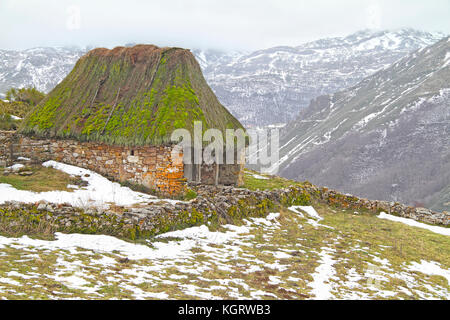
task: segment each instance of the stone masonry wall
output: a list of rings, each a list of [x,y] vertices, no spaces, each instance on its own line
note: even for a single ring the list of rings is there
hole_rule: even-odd
[[[164,195],[176,195],[182,193],[186,185],[183,172],[182,150],[171,146],[156,146],[134,147],[111,146],[100,143],[86,142],[80,142],[73,140],[40,140],[18,135],[14,140],[13,132],[0,132],[0,141],[2,145],[0,149],[0,164],[8,162],[10,157],[10,145],[13,141],[14,157],[26,157],[36,161],[54,160],[92,170],[116,181],[127,182],[138,185],[142,185]]]
[[[327,203],[328,205],[347,209],[359,210],[364,209],[376,213],[383,212],[397,216],[412,219],[430,224],[448,226],[450,225],[450,212],[435,212],[429,209],[409,206],[396,202],[392,202],[376,200],[372,200],[361,198],[348,194],[344,194],[334,190],[323,187],[319,187],[309,184],[305,184],[305,190],[318,200]]]
[[[14,152],[15,156],[23,156],[41,161],[53,159],[90,169],[121,181],[128,181],[169,193],[178,192],[185,187],[185,180],[183,176],[183,165],[181,152],[178,157],[172,157],[171,153],[172,147],[144,147],[132,149],[123,147],[108,147],[101,144],[70,141],[51,141],[35,140],[24,137],[20,137],[15,143],[21,143],[21,149]],[[305,191],[318,200],[333,206],[357,210],[364,209],[376,213],[383,211],[387,213],[431,224],[450,226],[450,212],[437,212],[424,208],[417,208],[394,202],[383,201],[360,198],[323,187],[319,187],[306,183],[300,189]],[[222,187],[217,189],[213,187],[203,186],[208,192],[199,192],[204,195],[205,202],[212,206],[212,201],[206,199],[223,199],[211,208],[219,211],[230,206],[233,202],[244,194],[261,199],[269,199],[274,201],[287,194],[292,193],[295,188],[269,191],[252,191],[230,187]],[[0,131],[0,166],[9,161],[10,153],[9,146],[14,139],[14,132]],[[216,195],[212,195],[210,190],[222,190]],[[211,209],[207,207],[199,206],[197,210]],[[227,196],[219,197],[222,191]],[[134,155],[129,154],[134,150]]]
[[[350,208],[357,210],[366,209],[376,214],[380,211],[421,221],[446,226],[450,225],[450,212],[438,213],[432,212],[426,209],[409,208],[405,206],[355,198],[349,195],[345,195],[325,188],[320,188],[310,185],[293,187],[284,189],[256,191],[228,186],[213,186],[202,185],[195,187],[198,197],[191,201],[171,203],[163,201],[139,207],[114,207],[109,209],[93,208],[80,209],[68,205],[54,204],[43,202],[31,204],[26,204],[18,202],[11,202],[0,205],[0,226],[8,226],[7,230],[21,229],[25,224],[31,230],[47,230],[51,232],[106,234],[134,239],[151,237],[155,235],[185,227],[204,224],[209,222],[221,220],[228,223],[241,219],[251,217],[264,217],[270,212],[277,210],[277,206],[310,205],[312,197],[316,200],[323,201],[335,207]]]
[[[14,131],[0,131],[0,166],[6,166],[8,163],[10,159],[11,155],[11,151],[10,147],[13,141],[14,137]]]

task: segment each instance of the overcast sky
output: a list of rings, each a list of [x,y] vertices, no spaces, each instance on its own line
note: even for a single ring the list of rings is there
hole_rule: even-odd
[[[440,31],[450,34],[450,0],[220,0],[74,0],[70,1],[32,0],[0,0],[0,49],[20,49],[42,46],[89,45],[111,47],[131,42],[205,49],[212,48],[227,50],[251,50],[280,45],[298,45],[304,42],[324,37],[343,36],[362,29],[393,29],[409,27],[427,31]]]

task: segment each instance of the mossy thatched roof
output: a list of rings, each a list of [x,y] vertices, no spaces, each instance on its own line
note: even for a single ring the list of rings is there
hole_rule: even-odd
[[[192,54],[189,50],[178,48],[161,48],[151,45],[138,45],[133,47],[118,47],[111,50],[100,48],[90,51],[79,60],[69,75],[48,94],[46,98],[27,115],[20,130],[22,133],[42,137],[72,138],[84,141],[96,141],[119,145],[156,145],[170,143],[171,132],[177,128],[185,128],[192,132],[194,121],[202,121],[203,129],[216,128],[223,131],[228,128],[242,128],[241,124],[221,105],[203,77],[200,67]]]

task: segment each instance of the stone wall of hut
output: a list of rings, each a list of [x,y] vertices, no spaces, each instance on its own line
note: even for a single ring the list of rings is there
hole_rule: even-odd
[[[114,146],[93,142],[82,142],[74,140],[46,139],[37,139],[17,134],[13,131],[0,131],[0,166],[8,166],[19,157],[26,157],[38,162],[53,160],[95,171],[113,180],[143,186],[159,194],[175,196],[181,194],[185,191],[187,181],[211,185],[219,184],[224,185],[241,185],[243,181],[243,164],[233,164],[209,165],[204,163],[200,166],[188,164],[184,165],[182,148],[177,146],[148,146],[134,147]]]
[[[73,140],[42,140],[14,134],[14,132],[0,132],[0,165],[6,165],[19,157],[25,157],[37,162],[53,160],[95,171],[113,180],[143,186],[158,193],[166,195],[174,195],[182,193],[185,189],[186,181],[184,177],[182,150],[172,146],[153,146],[135,147],[113,146],[92,142],[81,142]]]

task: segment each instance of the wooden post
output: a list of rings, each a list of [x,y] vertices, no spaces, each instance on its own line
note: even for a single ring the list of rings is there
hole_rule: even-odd
[[[10,152],[9,159],[9,164],[7,164],[7,166],[11,166],[13,163],[14,152],[14,148],[13,143],[14,145],[14,140],[12,139],[10,143],[9,150],[10,148],[9,152],[10,150],[9,154]]]
[[[199,183],[201,183],[201,164],[198,164],[197,181]]]
[[[217,161],[217,158],[216,161],[216,168],[215,183],[216,187],[219,183],[219,169],[220,167]]]

